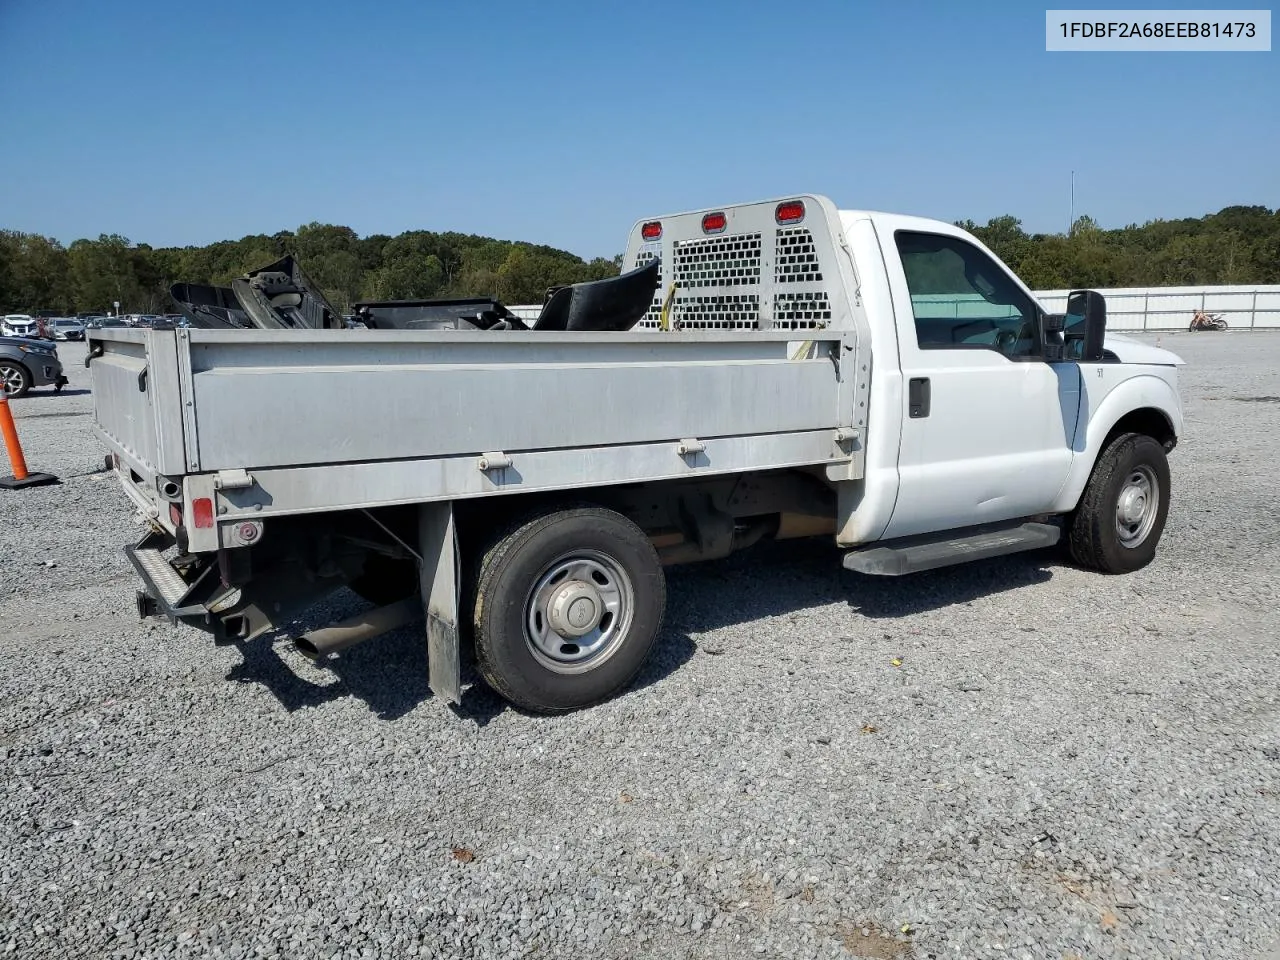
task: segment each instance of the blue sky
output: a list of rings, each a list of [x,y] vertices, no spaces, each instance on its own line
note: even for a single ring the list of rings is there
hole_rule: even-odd
[[[1280,54],[1073,54],[1044,52],[1044,4],[689,0],[617,4],[565,2],[241,2],[237,0],[0,0],[0,226],[71,239],[113,231],[152,245],[199,244],[318,221],[348,224],[362,234],[410,229],[456,230],[552,244],[588,256],[619,253],[631,222],[644,215],[803,192],[827,193],[837,204],[954,219],[1014,214],[1032,231],[1061,231],[1067,226],[1070,170],[1077,170],[1076,209],[1107,226],[1208,213],[1230,204],[1280,205]]]

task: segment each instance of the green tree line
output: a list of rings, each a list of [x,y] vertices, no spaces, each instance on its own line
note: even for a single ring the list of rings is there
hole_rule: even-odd
[[[78,240],[65,247],[50,237],[0,229],[0,312],[54,311],[61,313],[109,310],[118,301],[122,312],[163,313],[173,308],[168,290],[176,282],[228,284],[231,280],[288,254],[295,256],[310,279],[323,290],[336,309],[347,312],[356,301],[369,300],[494,296],[507,303],[541,303],[546,288],[616,275],[620,258],[587,260],[552,247],[449,232],[409,231],[394,237],[377,234],[361,238],[350,227],[312,223],[295,230],[218,242],[203,247],[153,248],[114,234]]]
[[[1076,220],[1069,234],[1027,234],[1016,217],[1000,216],[981,226],[967,220],[956,224],[972,232],[1008,264],[1031,289],[1184,286],[1280,283],[1280,211],[1261,206],[1232,206],[1199,218],[1161,220],[1106,231],[1087,215]]]
[[[615,275],[621,258],[586,260],[556,248],[451,232],[409,231],[394,237],[380,234],[360,237],[350,227],[312,223],[292,231],[254,235],[201,247],[155,248],[112,234],[64,245],[46,236],[0,229],[0,312],[54,311],[64,313],[106,309],[118,300],[123,312],[160,313],[173,308],[167,291],[174,282],[225,283],[286,254],[295,255],[308,275],[342,312],[359,300],[492,296],[509,303],[540,303],[548,287]],[[1197,219],[1161,220],[1104,231],[1088,216],[1078,219],[1069,234],[1028,234],[1014,216],[995,217],[982,226],[968,220],[958,223],[984,241],[1034,289],[1094,287],[1280,283],[1280,212],[1261,206],[1233,206]]]

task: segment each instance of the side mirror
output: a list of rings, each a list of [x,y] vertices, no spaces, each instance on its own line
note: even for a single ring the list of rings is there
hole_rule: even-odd
[[[1106,299],[1097,291],[1085,290],[1070,293],[1067,304],[1064,333],[1068,358],[1086,362],[1097,362],[1104,358],[1104,340],[1106,325]]]

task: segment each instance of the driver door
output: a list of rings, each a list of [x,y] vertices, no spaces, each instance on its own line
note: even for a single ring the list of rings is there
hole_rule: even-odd
[[[1068,475],[1080,399],[1079,369],[1074,363],[1046,363],[1042,357],[1041,312],[1035,301],[993,256],[963,236],[897,228],[890,243],[882,239],[897,324],[901,369],[904,382],[898,497],[884,539],[1030,516],[1048,511]]]

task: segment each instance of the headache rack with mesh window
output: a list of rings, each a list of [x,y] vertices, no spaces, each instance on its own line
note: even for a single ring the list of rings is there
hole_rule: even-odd
[[[624,264],[625,271],[660,259],[661,268],[652,303],[636,329],[659,330],[665,322],[670,330],[728,330],[741,331],[850,329],[853,324],[850,305],[843,293],[841,256],[851,279],[853,266],[832,239],[840,237],[837,211],[825,198],[805,197],[725,207],[640,221],[632,231]]]

